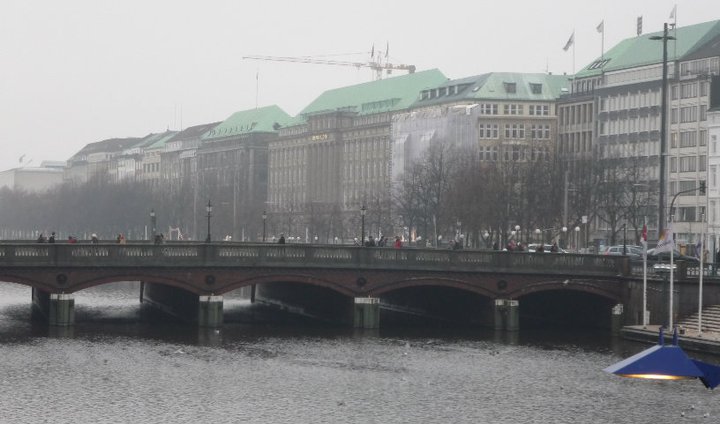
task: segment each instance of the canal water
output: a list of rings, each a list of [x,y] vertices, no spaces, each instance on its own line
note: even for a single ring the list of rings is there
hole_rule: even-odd
[[[621,341],[599,331],[531,330],[512,335],[477,329],[399,328],[371,331],[331,328],[308,322],[289,322],[272,313],[251,307],[246,301],[226,297],[226,324],[220,330],[203,330],[152,315],[140,307],[136,283],[119,283],[76,292],[76,325],[70,329],[57,329],[31,320],[30,289],[19,285],[0,282],[0,423],[465,423],[633,423],[720,422],[720,402],[716,393],[705,389],[699,381],[662,382],[625,379],[603,373],[605,367],[649,346]],[[720,364],[720,357],[704,358]]]

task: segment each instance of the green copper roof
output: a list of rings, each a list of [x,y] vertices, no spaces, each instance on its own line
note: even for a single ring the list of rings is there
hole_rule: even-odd
[[[662,40],[650,40],[651,37],[662,36],[664,32],[660,31],[624,40],[605,53],[603,57],[599,57],[576,74],[577,78],[589,77],[601,74],[601,73],[660,63],[662,62]],[[669,40],[667,49],[669,61],[678,60],[700,48],[713,38],[720,36],[720,21],[712,21],[678,28],[674,30],[669,30],[669,35],[674,36],[677,40]]]
[[[548,101],[553,101],[559,98],[564,89],[568,90],[570,86],[570,77],[563,75],[554,75],[538,73],[527,74],[523,73],[490,73],[449,81],[423,91],[420,97],[413,106],[418,107],[428,105],[464,101],[497,100]]]
[[[424,71],[330,90],[324,92],[300,112],[300,115],[305,115],[341,109],[351,110],[363,115],[406,109],[417,99],[421,90],[436,86],[448,79],[437,69]]]
[[[152,135],[145,145],[145,150],[152,150],[161,149],[165,147],[166,142],[176,135],[179,132],[175,131],[165,131],[167,132]]]
[[[284,126],[290,121],[291,117],[279,107],[275,105],[260,108],[236,112],[202,136],[202,140],[210,141],[254,133],[266,133],[277,132],[278,126]]]

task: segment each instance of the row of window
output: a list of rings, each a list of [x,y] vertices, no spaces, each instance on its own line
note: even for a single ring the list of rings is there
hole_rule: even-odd
[[[652,131],[658,130],[660,126],[660,116],[644,116],[625,119],[621,119],[606,121],[602,121],[598,123],[598,131],[600,136],[634,133]]]
[[[674,124],[678,123],[678,119],[680,123],[685,123],[698,122],[698,116],[700,121],[705,121],[707,118],[707,105],[702,105],[698,106],[687,106],[679,108],[671,108],[671,123]]]
[[[505,124],[504,129],[504,137],[507,139],[522,139],[526,138],[526,131],[525,124]],[[534,124],[530,126],[530,135],[531,139],[548,140],[551,138],[551,129],[549,124]],[[478,137],[481,139],[499,139],[499,124],[478,124]]]
[[[702,155],[698,156],[670,157],[670,170],[672,173],[695,172],[704,172],[707,168],[707,155]]]
[[[672,132],[670,135],[671,145],[672,149],[678,147],[678,139],[680,140],[679,147],[696,147],[698,144],[698,140],[700,146],[707,146],[708,136],[707,130],[702,129],[698,131],[694,130],[676,132]]]
[[[615,96],[610,96],[606,98],[600,98],[600,103],[599,107],[601,112],[610,112],[645,107],[660,106],[661,94],[659,89],[649,89],[647,90],[637,91]]]
[[[534,116],[550,116],[550,106],[547,104],[532,104],[528,106],[528,114]],[[503,115],[524,115],[524,104],[503,104]],[[483,103],[479,105],[480,109],[479,110],[481,115],[499,115],[499,105],[494,103]]]
[[[503,158],[504,161],[537,161],[541,160],[546,161],[550,161],[550,152],[548,148],[544,147],[535,147],[514,145],[510,146],[479,146],[478,161],[496,162]]]

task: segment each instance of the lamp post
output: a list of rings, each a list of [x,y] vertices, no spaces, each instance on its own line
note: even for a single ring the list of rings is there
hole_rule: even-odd
[[[263,222],[263,226],[262,241],[265,242],[266,240],[266,221],[267,215],[266,211],[263,211],[262,216]]]
[[[575,233],[575,236],[576,252],[580,252],[579,244],[580,246],[580,227],[578,226],[577,225],[574,229]]]
[[[365,246],[364,240],[365,220],[366,211],[367,211],[365,204],[363,204],[360,209],[361,219],[361,246]]]
[[[516,224],[514,228],[515,228],[515,232],[517,236],[517,242],[520,243],[521,241],[520,225]]]
[[[561,230],[563,234],[563,241],[565,242],[560,244],[564,244],[563,248],[567,249],[567,241],[566,237],[567,231],[568,230],[566,226],[563,226]]]
[[[490,246],[490,242],[489,237],[490,235],[488,231],[486,229],[485,232],[483,234],[486,245],[486,248],[489,248]]]
[[[627,246],[626,242],[627,236],[627,232],[626,223],[624,223],[623,226],[623,254],[624,256],[627,255]]]
[[[667,103],[667,44],[668,40],[673,40],[676,38],[668,35],[668,24],[664,23],[663,36],[653,36],[648,39],[653,40],[662,40],[663,46],[662,71],[661,102],[661,119],[659,163],[660,161],[659,174],[659,204],[658,239],[662,236],[665,222],[666,182],[665,184],[667,145],[666,135]]]
[[[542,230],[541,230],[538,228],[537,227],[534,231],[535,234],[537,239],[537,243],[541,245],[543,245],[541,234],[542,234]]]
[[[211,202],[209,199],[206,207],[207,219],[207,236],[205,241],[208,243],[212,242],[211,241],[211,225],[212,207]]]
[[[156,214],[153,208],[150,212],[151,224],[151,230],[152,240],[154,240],[156,233]]]

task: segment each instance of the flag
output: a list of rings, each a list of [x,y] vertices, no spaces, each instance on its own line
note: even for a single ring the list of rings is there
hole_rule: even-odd
[[[563,48],[564,51],[567,51],[574,43],[574,30],[573,32]]]
[[[604,20],[600,22],[600,23],[596,28],[597,32],[599,33],[603,33],[604,31]]]
[[[647,242],[647,226],[645,223],[642,228],[642,240],[646,242]]]
[[[672,223],[670,223],[663,233],[659,238],[657,246],[655,250],[655,254],[663,252],[669,252],[674,250],[674,238],[673,234]]]
[[[637,17],[637,34],[638,36],[642,34],[642,16],[638,16],[640,17]]]
[[[374,44],[372,45],[371,54],[371,58],[374,58]]]
[[[21,155],[19,159],[19,163],[22,163],[24,158],[26,155],[24,154],[22,155]]]
[[[676,17],[677,5],[674,5],[674,6],[669,17],[669,19],[676,19]]]
[[[389,42],[387,42],[386,47],[385,58],[387,59],[389,56]]]

